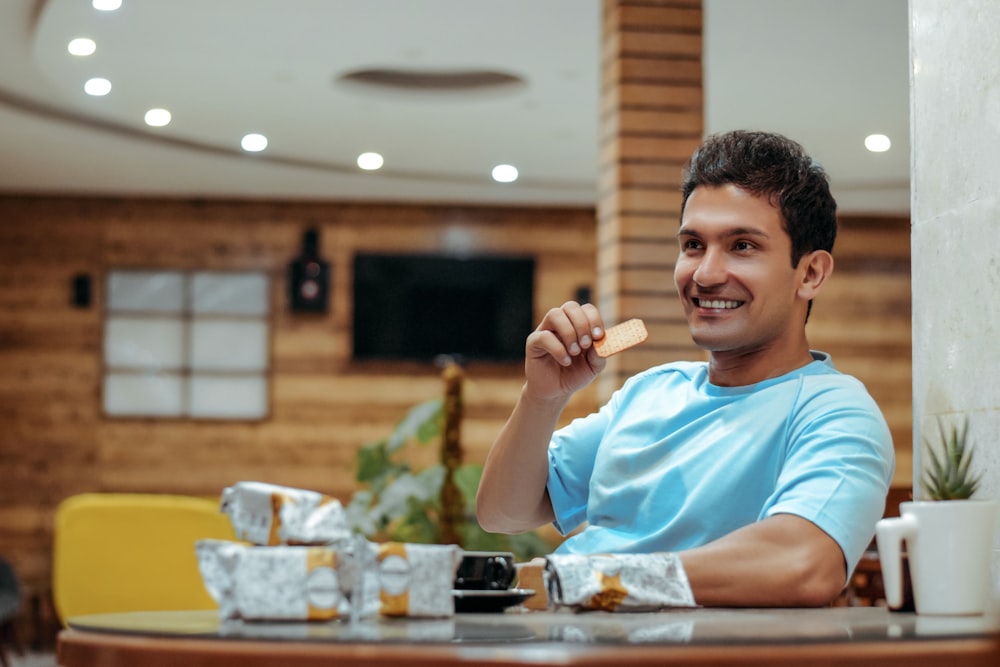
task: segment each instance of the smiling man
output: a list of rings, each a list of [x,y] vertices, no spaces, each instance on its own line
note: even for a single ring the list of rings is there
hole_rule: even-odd
[[[654,367],[629,379],[599,411],[556,430],[560,415],[573,394],[594,379],[607,363],[592,348],[606,326],[596,306],[571,302],[550,310],[526,341],[525,382],[518,403],[488,455],[477,500],[478,519],[486,530],[518,533],[551,522],[568,537],[556,551],[569,554],[673,552],[678,555],[696,604],[715,606],[815,606],[829,603],[843,588],[881,518],[894,464],[891,436],[878,407],[859,381],[836,370],[828,354],[810,349],[804,329],[812,304],[833,271],[832,250],[836,234],[836,207],[825,172],[796,143],[776,134],[737,131],[710,137],[694,154],[686,168],[675,282],[694,342],[710,353],[708,362],[676,362]]]

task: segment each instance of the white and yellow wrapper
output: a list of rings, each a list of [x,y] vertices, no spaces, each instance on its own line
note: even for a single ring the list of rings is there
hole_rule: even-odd
[[[348,539],[351,533],[342,505],[338,500],[318,492],[252,481],[237,483],[223,490],[221,511],[228,515],[238,538],[259,545],[317,545],[338,543]]]
[[[200,540],[196,546],[200,570],[207,589],[220,606],[220,617],[224,619],[267,620],[328,620],[346,616],[350,609],[344,573],[344,561],[333,548],[321,546],[290,546],[258,547],[220,540]]]
[[[545,573],[550,603],[556,606],[565,606],[580,610],[622,611],[626,612],[654,610],[671,607],[692,607],[697,606],[680,558],[675,553],[655,553],[649,554],[553,555],[547,558]]]
[[[206,588],[219,605],[222,619],[267,620],[328,620],[348,616],[351,621],[376,616],[446,618],[454,616],[454,580],[464,552],[457,546],[396,543],[375,544],[352,532],[340,502],[317,492],[258,482],[240,482],[223,490],[221,510],[228,515],[238,538],[252,544],[204,539],[196,547],[200,569]]]
[[[434,618],[454,616],[454,598],[452,593],[456,571],[462,559],[462,549],[453,545],[428,545],[390,542],[381,544],[369,543],[361,573],[361,593],[355,601],[360,605],[358,611],[362,617],[377,615]]]

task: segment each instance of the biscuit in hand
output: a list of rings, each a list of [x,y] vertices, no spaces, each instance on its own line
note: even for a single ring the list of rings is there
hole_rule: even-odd
[[[643,321],[637,317],[618,324],[606,330],[603,338],[594,342],[594,349],[600,357],[606,358],[639,344],[647,339],[648,333]]]

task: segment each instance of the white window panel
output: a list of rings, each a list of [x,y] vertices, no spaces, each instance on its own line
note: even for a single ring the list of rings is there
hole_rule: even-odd
[[[108,273],[108,297],[104,334],[104,413],[115,416],[182,417],[209,419],[259,419],[267,417],[269,401],[269,344],[270,278],[266,272],[248,272],[125,270]]]
[[[190,366],[194,371],[209,370],[228,370],[261,371],[267,367],[268,355],[268,337],[266,324],[258,321],[215,320],[206,318],[196,318],[191,323],[191,345]]]
[[[183,273],[163,271],[114,271],[109,274],[108,283],[108,310],[115,311],[180,312],[184,309],[185,279]]]
[[[190,377],[190,416],[198,418],[241,419],[258,419],[266,416],[268,403],[267,384],[263,376],[215,376],[204,374],[199,374]]]
[[[183,377],[171,374],[131,374],[109,373],[104,378],[104,409],[106,414],[121,416],[144,416],[175,417],[183,414]]]
[[[259,272],[225,273],[206,272],[194,273],[192,279],[192,290],[193,298],[192,309],[194,313],[230,314],[264,316],[268,311],[268,282],[266,274]]]
[[[109,316],[106,322],[104,345],[105,365],[112,367],[126,367],[144,369],[177,369],[184,365],[184,321],[172,318],[146,318],[115,316]]]

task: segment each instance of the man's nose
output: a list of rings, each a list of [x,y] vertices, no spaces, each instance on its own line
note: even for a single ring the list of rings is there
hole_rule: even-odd
[[[703,254],[693,275],[693,279],[696,284],[703,287],[721,284],[726,281],[727,269],[725,259],[721,252],[714,250],[708,250]]]

